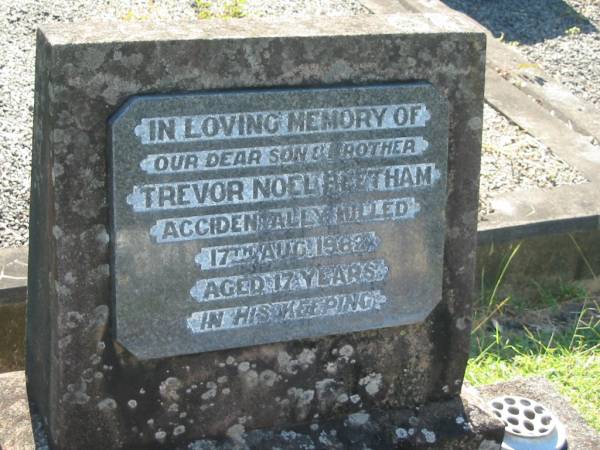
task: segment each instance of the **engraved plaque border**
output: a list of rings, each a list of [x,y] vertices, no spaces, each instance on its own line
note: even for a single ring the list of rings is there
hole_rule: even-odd
[[[374,85],[231,90],[165,95],[144,95],[131,97],[110,120],[109,133],[111,264],[113,299],[113,324],[117,339],[139,358],[156,358],[403,325],[422,321],[441,299],[442,284],[448,136],[448,104],[429,83],[402,83]],[[192,334],[182,322],[178,328],[175,322],[189,319],[194,312],[202,311],[191,294],[199,279],[198,262],[205,247],[220,247],[233,244],[251,244],[256,241],[242,235],[234,237],[230,243],[218,237],[200,245],[200,239],[170,243],[149,243],[149,234],[159,221],[175,218],[233,214],[254,209],[286,209],[293,205],[308,208],[322,203],[330,208],[358,201],[375,202],[393,198],[405,198],[413,195],[419,205],[415,220],[398,222],[336,225],[286,232],[279,230],[257,234],[258,241],[281,241],[293,239],[315,239],[325,235],[375,233],[379,248],[368,257],[361,255],[357,261],[383,262],[387,276],[394,277],[393,289],[378,281],[361,283],[361,289],[348,286],[338,289],[312,289],[304,294],[238,296],[239,303],[253,306],[306,298],[317,299],[362,292],[378,292],[386,298],[384,305],[405,305],[357,317],[348,314],[327,316],[323,319],[308,318]],[[429,146],[422,154],[389,160],[381,157],[365,161],[358,158],[347,161],[354,169],[434,163],[440,175],[433,188],[385,192],[377,191],[328,197],[324,203],[310,198],[240,204],[209,205],[194,209],[177,209],[135,212],[135,202],[125,203],[135,184],[178,183],[190,181],[191,173],[150,174],[142,169],[148,155],[170,154],[174,145],[178,152],[201,152],[246,148],[267,148],[292,144],[302,145],[304,136],[309,143],[321,142],[393,139],[425,136]],[[203,144],[193,140],[152,145],[145,151],[134,131],[145,117],[186,117],[207,114],[267,111],[284,111],[320,108],[343,108],[425,103],[432,116],[421,135],[416,129],[368,129],[350,132],[319,132],[296,135],[210,140]],[[219,180],[320,172],[321,163],[310,163],[208,170],[198,173],[198,179]],[[312,266],[309,261],[287,261],[281,266],[274,263],[260,265],[257,271],[263,274]],[[355,263],[349,254],[319,259],[318,268]],[[207,270],[211,278],[240,276],[239,267]],[[235,303],[228,300],[215,302],[213,311],[234,307]],[[326,168],[333,170],[339,167],[339,161],[327,161]],[[171,294],[178,289],[188,294],[185,299]],[[184,302],[185,306],[165,307],[167,302]]]

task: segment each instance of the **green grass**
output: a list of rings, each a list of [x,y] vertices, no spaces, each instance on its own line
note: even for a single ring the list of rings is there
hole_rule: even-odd
[[[476,308],[472,339],[471,357],[468,364],[465,379],[474,386],[506,381],[518,377],[542,376],[553,382],[558,389],[582,415],[591,426],[600,432],[600,300],[590,296],[585,290],[573,283],[556,282],[544,285],[532,282],[537,295],[526,298],[518,298],[502,289],[502,285],[511,263],[519,251],[519,245],[506,256],[499,272],[491,285],[487,286],[482,273],[481,298]]]
[[[246,0],[229,0],[225,1],[207,0],[194,0],[194,3],[198,18],[201,19],[220,18],[224,19],[237,18],[241,18],[246,16],[245,8],[246,6]]]
[[[466,380],[475,386],[509,380],[516,377],[542,376],[553,382],[560,392],[570,400],[592,427],[600,431],[600,364],[600,320],[590,323],[580,322],[572,329],[555,334],[548,332],[533,332],[525,328],[523,331],[502,332],[499,325],[493,331],[482,330],[473,335],[472,356],[467,366]],[[594,307],[599,308],[596,301]]]

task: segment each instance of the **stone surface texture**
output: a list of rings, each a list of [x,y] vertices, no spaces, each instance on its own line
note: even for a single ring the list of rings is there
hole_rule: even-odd
[[[351,450],[405,448],[427,448],[447,450],[498,450],[503,436],[501,422],[492,415],[480,396],[470,389],[462,393],[460,397],[445,401],[431,403],[420,409],[401,409],[392,411],[358,412],[320,423],[316,421],[298,426],[273,430],[247,430],[242,422],[232,430],[225,439],[201,439],[182,446],[169,447],[174,450],[238,450],[282,448],[304,450]],[[0,375],[0,407],[0,448],[7,450],[50,450],[38,414],[31,414],[27,403],[24,372],[13,372]]]
[[[504,427],[498,419],[490,413],[479,397],[470,393],[464,393],[458,398],[441,402],[433,402],[418,410],[402,409],[390,411],[376,411],[372,413],[361,411],[342,417],[337,420],[319,424],[315,423],[294,429],[270,430],[254,430],[247,433],[240,427],[238,436],[223,441],[209,440],[195,441],[186,448],[190,450],[223,450],[280,448],[285,449],[346,450],[362,450],[366,448],[378,450],[410,448],[446,450],[500,450]]]
[[[57,449],[146,448],[182,445],[193,440],[229,437],[235,442],[242,430],[280,427],[379,409],[412,408],[431,402],[453,401],[459,395],[468,356],[475,247],[485,54],[484,35],[465,30],[457,19],[436,15],[406,15],[359,18],[313,19],[274,22],[245,20],[168,25],[132,24],[107,27],[100,24],[46,28],[38,33],[29,274],[28,329],[28,392],[45,421],[52,442]],[[149,361],[139,361],[113,341],[111,327],[107,185],[107,120],[130,95],[238,88],[380,83],[417,80],[429,81],[448,99],[450,123],[443,298],[423,324]]]
[[[428,83],[404,83],[354,87],[249,90],[208,94],[135,97],[127,103],[111,121],[111,235],[114,247],[115,334],[119,343],[141,360],[396,326],[422,322],[441,299],[446,190],[447,138],[447,104]],[[203,151],[201,156],[250,147],[272,150],[274,146],[332,146],[364,139],[399,138],[405,136],[425,139],[428,148],[417,154],[396,154],[393,159],[378,157],[378,153],[367,158],[350,158],[330,152],[314,158],[314,151],[294,164],[268,164],[267,160],[222,167],[201,163],[195,172],[157,173],[140,169],[140,163],[158,152]],[[364,220],[336,219],[345,215],[335,213],[320,221],[315,216],[301,225],[269,225],[243,234],[241,225],[236,232],[210,232],[208,225],[205,236],[193,233],[190,240],[161,224],[188,217],[190,222],[208,216],[223,218],[259,211],[265,217],[281,208],[333,210],[337,205],[365,205],[375,201],[400,202],[407,206],[406,213],[376,221],[365,214]],[[274,242],[278,239],[306,239],[326,235],[341,237],[348,233],[371,233],[374,245],[351,254],[303,258],[254,259],[251,264],[211,263],[207,257],[200,267],[194,258],[201,253],[206,257],[214,243],[234,245],[249,242]],[[236,118],[247,111],[274,111],[281,135],[262,132],[211,141],[209,136],[186,142],[183,133],[176,142],[144,143],[137,135],[147,118],[201,115]],[[295,299],[335,298],[361,292],[382,302],[368,310],[335,314],[315,313],[309,318],[297,307],[295,319],[277,320],[270,313],[263,320],[236,327],[226,321],[191,331],[188,318],[224,308],[227,312],[247,310],[258,302],[263,307]],[[429,118],[415,128],[371,123],[343,128],[326,125],[320,134],[288,129],[286,111],[336,107],[351,113],[353,109],[375,104],[391,121],[396,107],[421,103]],[[240,194],[227,197],[206,197],[192,207],[185,204],[198,200],[192,195],[184,203],[153,201],[140,191],[158,186],[213,186],[224,181],[245,186]],[[220,276],[228,282],[236,279],[269,280],[268,272],[294,274],[289,289],[241,288],[239,293],[204,286],[201,292],[195,292],[199,283],[217,283]],[[378,187],[371,186],[367,171],[388,171],[392,167],[414,167],[425,163],[432,173],[428,181],[388,185],[383,174],[377,178]],[[348,265],[377,264],[380,280],[336,283],[327,268]],[[293,176],[309,180],[307,189],[301,184],[256,198],[252,184],[258,180],[285,180]],[[334,176],[348,181],[343,188],[327,180]],[[310,281],[296,275],[310,273]],[[144,270],[132,270],[137,264]]]
[[[31,448],[32,440],[32,430],[26,389],[24,372],[10,372],[0,374],[0,448],[14,450],[23,450],[27,448]]]

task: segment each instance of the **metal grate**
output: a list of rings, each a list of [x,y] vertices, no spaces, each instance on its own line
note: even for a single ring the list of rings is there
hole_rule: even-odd
[[[553,414],[542,405],[533,400],[516,396],[505,396],[496,398],[490,402],[494,414],[504,422],[506,427],[506,431],[517,436],[526,437],[541,437],[549,435],[556,427],[557,421]]]

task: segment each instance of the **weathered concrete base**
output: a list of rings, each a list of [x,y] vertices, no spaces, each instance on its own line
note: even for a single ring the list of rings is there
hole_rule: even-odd
[[[565,398],[558,393],[552,383],[541,377],[522,379],[517,379],[478,388],[478,395],[464,391],[460,400],[428,405],[417,411],[401,411],[353,414],[335,423],[319,424],[308,423],[305,427],[275,431],[256,430],[246,433],[242,423],[226,442],[199,441],[177,450],[208,450],[281,448],[286,449],[363,449],[418,448],[487,450],[500,448],[498,443],[502,438],[503,429],[495,418],[491,417],[482,403],[498,396],[511,394],[528,397],[540,402],[552,410],[566,426],[569,447],[581,450],[595,450],[600,439],[600,434],[589,426]],[[42,450],[49,449],[37,417],[31,418],[26,396],[24,371],[0,374],[0,448],[8,450]],[[435,432],[436,441],[432,443],[427,442],[424,430]],[[406,432],[407,439],[399,439]]]
[[[25,350],[25,314],[26,306],[24,301],[19,303],[9,304],[0,304],[0,372],[14,371],[24,368]]]
[[[463,392],[461,397],[450,401],[430,403],[415,410],[410,409],[354,413],[333,421],[307,423],[303,426],[276,430],[255,430],[246,432],[244,424],[232,428],[226,441],[201,440],[173,450],[229,450],[278,448],[285,449],[372,449],[411,448],[496,450],[500,448],[504,428],[501,422],[489,413],[482,400],[473,392]],[[14,450],[43,450],[49,448],[38,417],[31,415],[26,395],[24,371],[0,374],[0,448]]]
[[[460,398],[443,402],[433,402],[414,410],[409,409],[355,413],[337,420],[324,423],[313,423],[291,429],[273,430],[255,430],[245,433],[241,425],[239,429],[239,434],[231,435],[229,440],[219,442],[211,440],[196,441],[187,447],[181,447],[176,450],[224,450],[276,448],[287,449],[346,449],[350,450],[407,448],[455,450],[491,450],[500,449],[504,431],[503,424],[489,413],[482,400],[473,394],[463,392]]]

